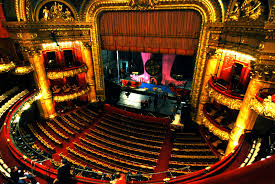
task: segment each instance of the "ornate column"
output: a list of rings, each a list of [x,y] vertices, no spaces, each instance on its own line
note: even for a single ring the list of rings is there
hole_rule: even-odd
[[[228,155],[233,150],[236,145],[238,145],[238,141],[240,137],[245,131],[246,130],[252,130],[256,121],[258,114],[249,107],[250,102],[262,88],[269,88],[270,84],[269,80],[272,79],[272,66],[270,66],[263,64],[256,64],[252,63],[251,65],[252,73],[251,79],[250,81],[247,89],[236,121],[234,127],[231,132],[230,138],[228,144],[225,155]],[[269,71],[268,67],[271,67],[271,70]]]
[[[30,63],[34,69],[34,77],[41,96],[40,101],[39,99],[38,104],[41,116],[45,118],[52,118],[56,116],[55,107],[53,103],[52,93],[49,87],[48,80],[45,69],[43,59],[40,49],[37,47],[34,47],[30,48],[24,48],[25,52],[27,52],[27,56],[28,58]]]
[[[208,60],[207,61],[207,65],[206,69],[202,86],[202,91],[200,97],[197,116],[196,121],[199,124],[201,124],[203,110],[203,106],[208,100],[208,95],[205,90],[205,86],[206,86],[210,78],[215,74],[216,74],[217,70],[217,66],[219,62],[219,56],[216,52],[214,55],[210,56]]]
[[[88,69],[86,74],[86,78],[88,85],[90,89],[89,96],[89,101],[91,102],[95,102],[97,101],[96,94],[96,90],[94,74],[94,67],[92,59],[91,48],[91,46],[89,42],[85,43],[82,44],[83,59],[86,64]]]

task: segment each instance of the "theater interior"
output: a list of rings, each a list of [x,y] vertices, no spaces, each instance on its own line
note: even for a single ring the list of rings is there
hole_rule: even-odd
[[[75,184],[102,183],[110,183],[115,172],[125,173],[127,183],[139,184],[143,183],[234,184],[267,184],[275,183],[275,41],[275,0],[0,0],[0,183],[11,184],[11,168],[17,166],[29,171],[40,184],[52,183],[57,176],[57,169],[62,166],[61,160],[65,158],[71,165],[71,173]]]

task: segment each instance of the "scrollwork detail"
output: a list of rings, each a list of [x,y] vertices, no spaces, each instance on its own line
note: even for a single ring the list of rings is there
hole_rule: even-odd
[[[242,100],[238,99],[235,99],[227,96],[218,92],[214,89],[208,84],[207,84],[205,88],[205,91],[208,92],[209,97],[210,97],[214,98],[217,102],[230,108],[231,109],[240,110],[241,104],[242,104]]]
[[[257,113],[261,115],[266,117],[271,118],[274,120],[275,120],[275,103],[271,100],[271,96],[267,97],[269,98],[264,99],[264,101],[263,103],[256,99],[255,97],[251,99],[250,103],[249,104],[250,109],[254,110]]]

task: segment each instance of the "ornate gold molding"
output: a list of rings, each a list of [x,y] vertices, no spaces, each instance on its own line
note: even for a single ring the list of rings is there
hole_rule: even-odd
[[[264,10],[263,6],[260,0],[243,0],[245,1],[241,4],[240,4],[236,1],[232,1],[231,7],[229,12],[228,13],[228,20],[238,21],[238,20],[242,19],[247,20],[247,19],[244,18],[248,18],[248,20],[256,20],[257,19],[260,17]]]
[[[90,89],[88,86],[87,88],[82,90],[75,93],[70,94],[66,95],[55,95],[53,98],[55,102],[60,102],[72,100],[77,98],[86,94],[90,91]]]
[[[33,70],[32,66],[18,66],[17,68],[16,66],[14,73],[17,75],[24,75],[29,73],[33,71]]]
[[[87,72],[87,67],[84,63],[83,65],[77,68],[69,69],[68,69],[65,71],[49,71],[47,72],[47,76],[48,78],[53,80],[56,79],[61,79],[65,77],[71,77],[84,72]]]
[[[23,53],[27,54],[29,56],[40,55],[41,53],[41,48],[38,46],[34,46],[28,47],[22,46],[21,48]]]
[[[264,99],[264,101],[263,103],[256,99],[255,97],[251,99],[250,104],[249,102],[249,107],[256,112],[256,113],[266,117],[271,118],[274,120],[275,120],[275,102],[272,102],[271,97],[270,95],[268,98]]]
[[[164,0],[153,1],[151,0],[144,0],[145,4],[152,6],[151,10],[182,10],[189,9],[198,11],[201,14],[202,18],[200,37],[196,59],[195,70],[193,79],[192,92],[192,105],[194,109],[194,115],[196,116],[199,98],[203,80],[203,72],[205,68],[206,48],[208,44],[209,35],[210,35],[206,28],[205,24],[215,22],[221,18],[219,11],[219,7],[214,5],[210,0],[195,0],[191,2],[190,1]],[[93,60],[97,94],[104,89],[103,71],[101,49],[100,44],[99,29],[99,19],[101,14],[106,11],[134,11],[133,7],[135,5],[141,5],[128,0],[109,1],[101,0],[97,0],[93,1],[90,1],[90,3],[84,11],[84,17],[87,21],[91,22],[93,29],[91,29],[92,51],[92,60]],[[133,6],[128,6],[132,4]]]
[[[274,82],[275,80],[275,65],[272,63],[268,65],[269,64],[264,63],[262,64],[254,62],[251,62],[251,77],[261,80]]]
[[[230,133],[227,132],[218,128],[214,125],[212,124],[210,120],[208,120],[206,116],[202,113],[201,116],[202,114],[202,124],[209,129],[209,131],[213,133],[213,134],[217,136],[223,140],[229,140],[230,136]]]
[[[158,0],[130,0],[129,2],[129,6],[130,6],[134,9],[139,9],[144,10],[152,8],[152,7],[158,3]]]
[[[218,92],[219,91],[217,91],[210,86],[209,83],[208,83],[205,88],[205,91],[207,91],[209,96],[209,97],[214,98],[217,102],[230,108],[231,109],[240,110],[240,108],[242,104],[242,100],[238,99],[235,99]]]
[[[39,14],[42,8],[43,7],[44,9],[44,5],[48,3],[49,2],[55,2],[57,3],[56,6],[58,6],[58,1],[59,2],[62,3],[67,6],[69,10],[72,15],[69,16],[69,14],[66,15],[64,11],[63,13],[65,14],[60,17],[60,19],[58,15],[52,17],[53,20],[57,19],[60,20],[69,21],[78,20],[79,18],[79,16],[76,9],[71,4],[64,0],[55,0],[57,1],[51,0],[44,0],[36,6],[34,11],[35,13],[35,20],[38,21],[39,21]],[[62,15],[61,9],[58,8],[60,7],[57,7],[57,11],[59,11]],[[50,13],[50,10],[48,10],[48,13]],[[48,20],[43,20],[46,21]]]
[[[9,71],[15,68],[15,64],[11,61],[10,63],[0,63],[0,73],[8,72]]]

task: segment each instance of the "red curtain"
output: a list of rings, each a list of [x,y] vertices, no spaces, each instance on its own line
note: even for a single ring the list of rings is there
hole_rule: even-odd
[[[201,17],[198,12],[191,10],[182,10],[180,11],[129,11],[107,12],[103,13],[100,19],[100,32],[102,47],[103,49],[110,50],[133,51],[140,52],[163,53],[170,54],[193,55],[197,48],[201,26]]]
[[[0,38],[9,38],[9,34],[5,28],[3,27],[2,22],[3,21],[4,23],[5,19],[4,12],[2,7],[2,3],[0,3]]]

